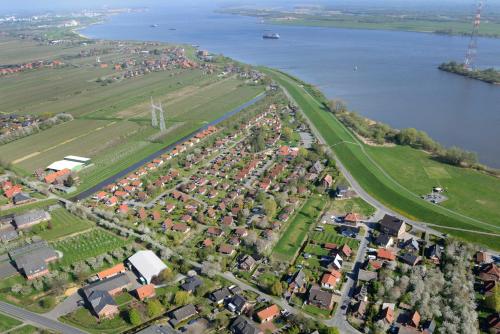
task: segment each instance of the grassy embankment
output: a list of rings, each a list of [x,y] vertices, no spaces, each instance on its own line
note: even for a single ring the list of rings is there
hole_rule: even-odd
[[[70,154],[91,157],[95,165],[79,173],[82,182],[77,190],[82,191],[142,159],[253,98],[263,91],[263,87],[244,84],[242,80],[234,78],[220,78],[215,74],[206,74],[198,69],[180,69],[150,73],[146,75],[102,85],[95,80],[116,75],[115,69],[95,67],[95,57],[73,57],[86,48],[110,48],[109,44],[75,47],[48,46],[22,41],[0,40],[3,44],[10,47],[0,49],[0,59],[5,63],[21,62],[17,57],[24,61],[39,59],[64,59],[69,56],[73,58],[64,61],[68,66],[53,69],[43,68],[1,78],[0,93],[0,113],[37,114],[66,112],[75,116],[74,120],[0,147],[2,161],[12,163],[14,170],[28,176],[37,168],[44,168],[52,162]],[[163,103],[166,114],[166,133],[158,137],[158,130],[151,127],[149,100],[150,96]],[[123,62],[130,56],[112,48],[101,56],[101,63]]]
[[[377,160],[372,153],[375,149],[363,144],[328,111],[324,107],[322,103],[327,101],[322,97],[313,97],[300,82],[280,72],[268,69],[264,70],[271,75],[289,92],[321,134],[341,161],[363,188],[381,203],[395,211],[409,218],[445,227],[460,228],[471,231],[461,231],[437,227],[437,229],[463,239],[483,245],[496,250],[500,250],[500,237],[482,235],[473,232],[478,231],[494,233],[500,233],[500,222],[496,221],[498,214],[498,206],[484,205],[478,202],[474,203],[477,207],[472,211],[469,205],[462,205],[458,204],[475,201],[479,199],[498,204],[500,193],[499,180],[472,170],[460,169],[432,161],[429,156],[419,155],[419,151],[406,159],[398,158],[402,148],[377,148],[377,152],[384,152],[385,156],[380,153]],[[418,164],[427,164],[431,167],[437,167],[452,171],[453,178],[449,179],[450,190],[447,194],[450,198],[450,206],[453,210],[429,203],[419,198],[419,195],[411,191],[411,184],[423,184],[427,183],[425,192],[429,192],[430,188],[435,185],[436,180],[428,176],[426,181],[421,180],[409,171],[403,180],[401,166],[418,166]],[[391,157],[400,163],[389,164],[386,157]],[[480,209],[484,212],[482,217],[474,217]],[[485,217],[489,217],[486,222],[474,220]],[[466,186],[462,191],[454,193],[454,190]],[[471,216],[475,218],[469,218],[464,216]]]

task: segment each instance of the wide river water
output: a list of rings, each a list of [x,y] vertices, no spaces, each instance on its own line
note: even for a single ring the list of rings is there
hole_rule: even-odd
[[[447,146],[455,145],[477,152],[481,162],[494,167],[500,167],[500,87],[439,71],[436,67],[443,61],[463,59],[468,38],[421,33],[292,26],[274,26],[261,23],[259,19],[215,13],[213,7],[193,5],[182,6],[171,5],[152,8],[145,12],[116,15],[105,23],[88,27],[81,32],[91,38],[159,41],[194,44],[215,53],[220,53],[246,63],[269,66],[283,70],[317,86],[330,98],[340,98],[347,102],[350,108],[370,118],[387,123],[396,128],[413,127],[428,132],[430,136]],[[481,38],[478,42],[477,66],[500,68],[500,39]],[[280,40],[263,40],[262,35],[267,29],[282,35]],[[150,24],[159,24],[155,29]]]

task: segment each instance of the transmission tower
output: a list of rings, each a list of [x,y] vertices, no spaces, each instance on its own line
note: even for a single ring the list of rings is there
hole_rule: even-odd
[[[158,122],[156,114],[156,110],[159,108],[154,104],[153,98],[151,96],[151,113],[152,123],[152,127],[158,127]]]
[[[479,1],[477,5],[476,14],[474,19],[472,32],[471,36],[467,50],[464,63],[464,67],[467,69],[472,69],[474,65],[475,58],[477,53],[477,37],[480,25],[481,19],[481,12],[483,8],[483,1]]]
[[[160,117],[159,115],[160,121],[160,131],[163,132],[166,130],[164,115],[164,112],[160,101],[159,109]]]

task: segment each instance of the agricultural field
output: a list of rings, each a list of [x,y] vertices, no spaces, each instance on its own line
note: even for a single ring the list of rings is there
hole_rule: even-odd
[[[294,216],[283,234],[273,250],[273,256],[281,260],[290,261],[293,259],[305,240],[310,229],[316,222],[325,206],[325,200],[322,198],[317,196],[309,198],[298,213]]]
[[[32,114],[45,115],[63,113],[70,113],[75,119],[22,139],[0,146],[0,154],[3,163],[11,163],[14,170],[24,175],[31,175],[34,170],[45,167],[67,155],[77,155],[92,158],[94,165],[80,173],[79,192],[87,189],[108,177],[118,172],[252,99],[263,91],[263,85],[248,84],[234,74],[221,78],[217,72],[210,74],[199,68],[175,68],[107,82],[109,78],[116,77],[118,72],[112,66],[100,67],[99,63],[120,64],[131,58],[144,59],[148,58],[124,51],[112,42],[97,43],[90,46],[48,46],[35,43],[0,39],[0,45],[11,46],[9,50],[2,48],[0,52],[0,60],[11,64],[23,50],[29,55],[16,61],[53,60],[63,60],[64,66],[31,70],[0,78],[0,113]],[[160,135],[158,130],[151,126],[150,97],[162,103],[165,111],[166,131]],[[79,57],[80,51],[84,51],[103,52],[96,64],[96,56]],[[186,46],[186,55],[195,54],[191,47]],[[138,46],[130,42],[129,48]]]
[[[309,91],[300,86],[299,82],[294,79],[279,72],[268,70],[263,70],[271,75],[286,88],[329,145],[342,144],[332,147],[335,153],[349,171],[367,192],[383,204],[409,218],[446,227],[461,228],[467,231],[463,231],[434,227],[447,233],[466,240],[484,245],[496,250],[500,249],[500,237],[480,235],[474,232],[478,231],[500,233],[500,224],[490,220],[496,214],[490,210],[487,222],[479,221],[475,214],[483,208],[488,212],[488,208],[476,203],[477,209],[472,210],[464,205],[459,212],[423,201],[420,196],[397,182],[372,159],[371,149],[358,141],[356,137],[337,120],[323,105],[324,97],[313,97]],[[477,172],[457,168],[452,179],[459,184],[458,179],[465,180],[472,177],[466,174]],[[494,189],[499,189],[500,180],[487,176],[480,176],[488,179]],[[500,190],[495,193],[490,192],[491,200],[499,202]],[[467,196],[456,200],[466,202],[471,201],[471,197]],[[435,174],[437,170],[429,169]],[[413,163],[408,158],[408,164]]]
[[[34,232],[44,240],[50,241],[66,236],[76,233],[82,232],[91,228],[95,225],[89,221],[83,219],[76,216],[64,209],[60,208],[50,212],[52,218],[50,221],[50,229],[48,223],[43,223],[38,225],[33,228],[33,232]],[[43,225],[43,229],[39,228]],[[39,229],[36,231],[34,230]]]
[[[94,257],[123,246],[129,243],[129,241],[114,235],[101,229],[93,229],[92,231],[58,241],[53,244],[53,247],[57,250],[63,252],[63,257],[57,264],[61,266],[69,265],[76,262],[84,260],[90,257]]]

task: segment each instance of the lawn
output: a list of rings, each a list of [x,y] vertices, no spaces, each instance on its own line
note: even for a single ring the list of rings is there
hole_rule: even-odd
[[[325,206],[325,199],[319,196],[315,196],[309,198],[298,213],[294,216],[283,234],[273,250],[273,256],[284,261],[292,261],[295,257],[300,248],[305,240],[310,229],[316,222],[318,218]]]
[[[330,113],[325,109],[320,101],[325,101],[323,97],[314,97],[292,78],[276,71],[264,70],[273,76],[291,95],[326,141],[332,148],[336,155],[362,187],[366,191],[384,205],[401,214],[411,219],[439,225],[466,229],[471,231],[462,231],[441,229],[452,235],[499,250],[500,246],[500,237],[486,237],[473,231],[500,232],[500,226],[488,225],[492,223],[479,222],[475,219],[466,217],[458,213],[424,201],[419,196],[396,182],[389,176],[387,172],[380,168],[368,152],[372,152],[363,144]],[[465,170],[457,171],[457,177],[464,177],[464,173],[470,172]],[[491,183],[499,184],[500,180],[488,176]],[[494,200],[499,201],[500,192],[496,192]],[[474,211],[466,213],[473,215]]]
[[[359,246],[359,242],[358,240],[342,236],[336,231],[334,226],[328,225],[324,225],[324,232],[314,231],[311,235],[310,240],[315,242],[317,244],[331,243],[336,244],[340,246],[347,243],[349,247],[356,250]]]
[[[117,316],[111,319],[98,320],[95,316],[91,314],[89,310],[85,308],[79,308],[79,309],[69,314],[64,316],[59,319],[66,323],[83,329],[91,333],[101,333],[108,334],[120,333],[130,327],[130,326],[121,316]]]
[[[72,264],[76,262],[108,252],[125,245],[129,243],[129,241],[121,238],[101,229],[97,228],[91,231],[58,241],[53,244],[54,248],[62,252],[63,254],[63,258],[59,260],[58,265],[63,266]]]
[[[40,333],[39,329],[31,325],[26,325],[13,330],[8,332],[8,334],[38,334]],[[45,330],[44,334],[45,333],[49,334],[50,333],[56,333],[52,331]]]
[[[37,235],[46,240],[50,241],[72,234],[84,231],[89,229],[95,225],[87,220],[85,220],[76,216],[64,209],[60,208],[50,212],[52,218],[50,222],[51,227],[37,233]]]
[[[20,325],[22,324],[22,322],[16,319],[10,317],[1,313],[0,314],[0,332],[3,332]]]
[[[316,316],[320,318],[327,318],[331,315],[332,311],[328,310],[321,309],[315,306],[311,305],[304,305],[302,308],[305,312],[314,316]]]
[[[366,218],[374,214],[376,209],[359,197],[352,198],[343,200],[334,200],[329,208],[335,212],[344,213],[354,212],[359,214]]]

